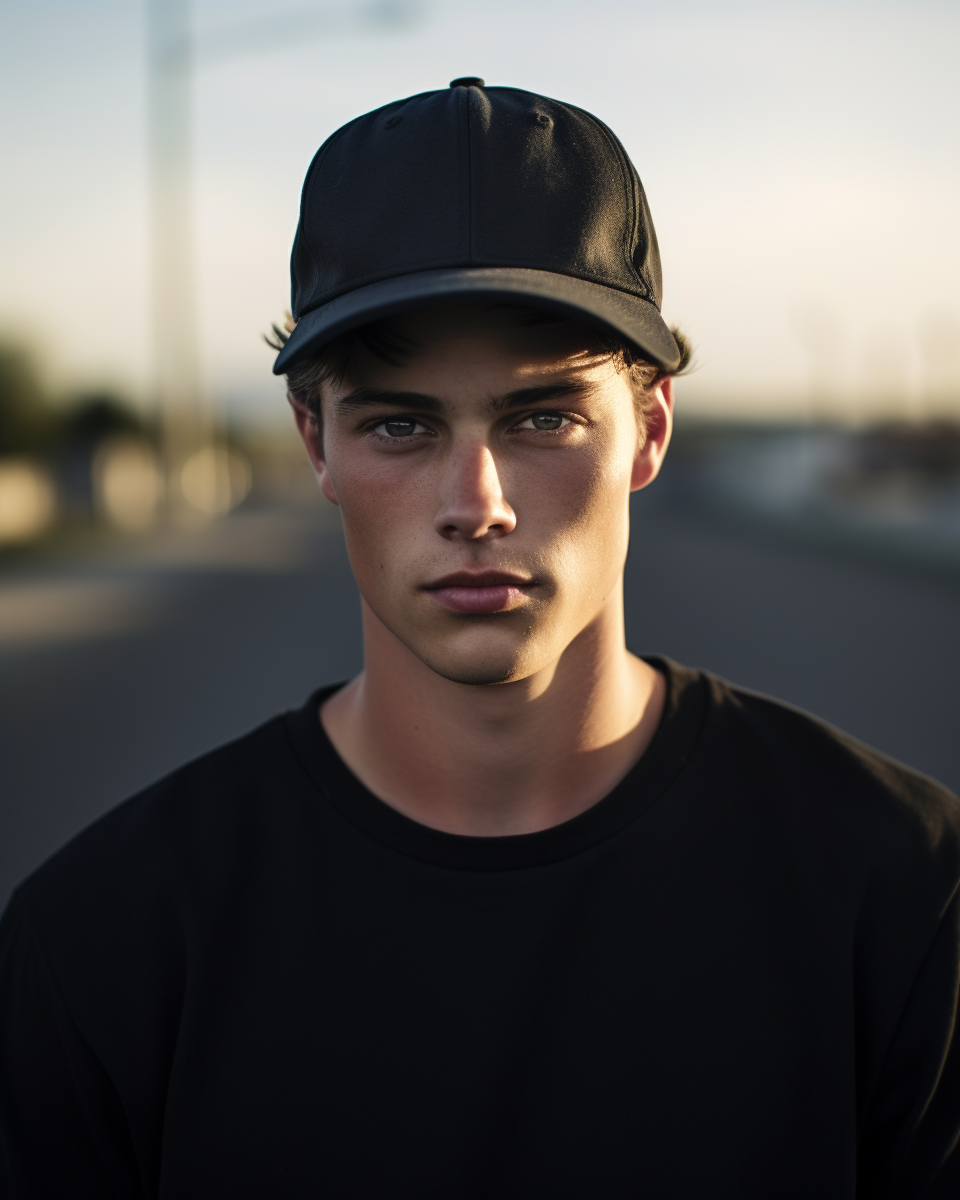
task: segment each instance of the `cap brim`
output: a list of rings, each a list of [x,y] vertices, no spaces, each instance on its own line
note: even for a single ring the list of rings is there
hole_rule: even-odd
[[[654,304],[625,292],[570,276],[526,268],[472,267],[439,269],[390,278],[355,289],[303,315],[275,361],[273,373],[284,374],[300,359],[315,354],[332,339],[370,322],[408,310],[457,297],[532,306],[583,320],[608,330],[643,357],[670,371],[679,366],[680,354],[677,344]]]

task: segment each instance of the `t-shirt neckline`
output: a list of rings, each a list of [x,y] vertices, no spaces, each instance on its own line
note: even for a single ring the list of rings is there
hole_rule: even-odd
[[[707,681],[702,675],[660,656],[643,656],[667,678],[667,693],[660,723],[646,751],[623,778],[603,799],[567,822],[533,833],[492,837],[452,834],[423,825],[386,804],[362,784],[337,753],[319,718],[319,706],[344,683],[333,684],[315,691],[301,708],[287,713],[283,721],[297,759],[325,801],[365,834],[405,856],[452,869],[482,871],[513,870],[540,866],[572,857],[616,835],[646,812],[670,787],[692,759],[707,712]]]

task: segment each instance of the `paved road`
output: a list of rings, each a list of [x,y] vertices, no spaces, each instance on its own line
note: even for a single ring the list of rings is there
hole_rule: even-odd
[[[338,527],[319,509],[241,513],[211,529],[92,561],[55,563],[0,575],[0,904],[16,881],[89,820],[189,757],[244,731],[283,708],[300,702],[315,685],[354,673],[360,662],[358,607]],[[636,516],[627,583],[628,639],[637,651],[658,651],[812,710],[884,750],[960,788],[960,584],[901,574],[713,528],[644,501]]]

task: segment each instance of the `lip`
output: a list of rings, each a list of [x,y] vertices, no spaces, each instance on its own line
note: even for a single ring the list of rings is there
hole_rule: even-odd
[[[485,570],[477,572],[459,571],[446,576],[428,585],[423,589],[445,608],[456,613],[481,615],[509,611],[520,605],[526,598],[526,591],[534,582],[514,574],[500,571]]]

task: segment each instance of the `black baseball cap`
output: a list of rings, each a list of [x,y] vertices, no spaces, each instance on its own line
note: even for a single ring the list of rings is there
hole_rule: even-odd
[[[447,89],[423,93],[385,106],[344,125],[320,147],[306,175],[291,262],[293,331],[272,368],[277,375],[349,330],[411,308],[463,298],[530,306],[580,318],[610,332],[645,358],[671,371],[680,363],[678,346],[661,316],[661,271],[656,236],[641,182],[621,143],[601,121],[582,109],[523,90],[486,86],[481,78],[455,79]]]

